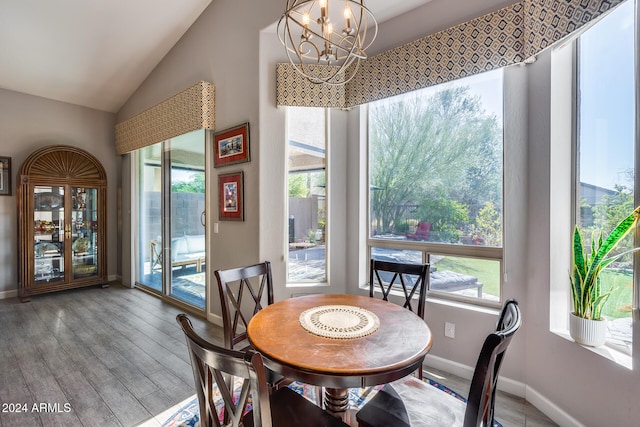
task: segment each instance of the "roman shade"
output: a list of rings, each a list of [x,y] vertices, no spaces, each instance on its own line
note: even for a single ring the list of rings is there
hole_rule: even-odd
[[[214,129],[214,85],[204,81],[200,82],[135,116],[115,125],[115,148],[118,156],[198,129]]]

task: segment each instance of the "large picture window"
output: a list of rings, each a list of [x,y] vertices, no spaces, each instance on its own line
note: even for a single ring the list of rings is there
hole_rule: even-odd
[[[369,244],[371,257],[403,262],[431,262],[430,291],[456,298],[501,301],[501,273],[503,233],[503,70],[495,70],[369,104]]]
[[[620,220],[628,215],[634,208],[635,181],[634,158],[639,154],[634,151],[635,141],[635,94],[637,90],[634,75],[634,64],[636,52],[634,48],[634,3],[629,0],[583,33],[577,40],[577,154],[576,181],[578,200],[576,223],[586,230],[585,237],[597,235],[601,232],[608,234]],[[603,310],[603,315],[609,322],[609,343],[631,352],[631,320],[633,301],[633,257],[626,254],[603,271],[601,283],[605,292],[610,291],[611,295]],[[633,237],[629,236],[615,249],[618,253],[633,247]]]

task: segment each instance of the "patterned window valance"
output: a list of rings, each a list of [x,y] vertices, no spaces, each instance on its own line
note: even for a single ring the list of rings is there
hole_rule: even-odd
[[[214,86],[210,83],[202,81],[193,86],[133,117],[115,125],[115,143],[116,153],[120,155],[199,129],[214,129]]]
[[[336,108],[347,108],[498,68],[522,62],[536,54],[624,1],[620,0],[524,0],[497,11],[374,56],[362,62],[356,76],[342,88],[312,84],[294,70],[291,64],[277,64],[277,106],[310,106]]]

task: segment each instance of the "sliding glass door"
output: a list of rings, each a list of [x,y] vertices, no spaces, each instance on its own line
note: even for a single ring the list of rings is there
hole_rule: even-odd
[[[165,297],[179,301],[204,310],[206,306],[206,287],[205,190],[205,131],[199,130],[138,150],[138,259],[136,275],[137,285]]]

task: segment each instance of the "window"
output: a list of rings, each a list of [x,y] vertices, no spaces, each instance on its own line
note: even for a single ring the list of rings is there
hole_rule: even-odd
[[[431,262],[430,291],[452,298],[471,300],[501,301],[503,222],[503,124],[502,69],[488,72],[369,104],[369,249],[372,257],[403,262]]]
[[[288,259],[288,282],[327,282],[326,246],[327,238],[327,166],[326,157],[327,135],[327,110],[322,108],[296,107],[287,107],[288,156]]]
[[[635,134],[635,94],[637,90],[634,75],[634,5],[632,1],[627,1],[582,34],[577,41],[577,156],[576,179],[578,202],[576,213],[576,222],[587,231],[586,236],[601,232],[607,233],[638,204],[634,202],[635,184],[634,158]],[[633,303],[633,260],[631,255],[624,255],[601,274],[604,291],[611,290],[611,295],[602,313],[610,322],[608,342],[631,353],[631,311]],[[633,246],[632,236],[628,236],[616,249],[620,252]]]

